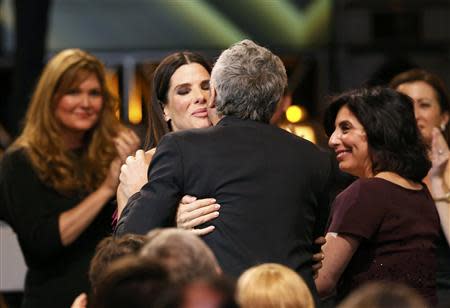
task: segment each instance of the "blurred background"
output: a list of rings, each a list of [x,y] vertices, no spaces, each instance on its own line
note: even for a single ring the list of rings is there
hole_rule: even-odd
[[[60,49],[78,47],[91,52],[102,59],[108,67],[111,87],[121,99],[120,117],[131,125],[143,125],[143,113],[151,84],[151,75],[159,60],[171,52],[188,49],[202,53],[213,62],[221,50],[244,38],[250,38],[276,52],[284,61],[289,75],[289,88],[274,122],[322,145],[325,140],[316,126],[327,95],[364,84],[376,85],[386,83],[394,74],[409,68],[420,66],[439,74],[449,84],[450,0],[227,0],[40,0],[1,0],[0,36],[0,85],[1,89],[0,120],[7,132],[13,137],[20,131],[21,121],[36,79],[46,60]],[[289,105],[295,105],[290,111],[287,122],[285,112]]]
[[[47,59],[61,49],[78,47],[87,50],[102,59],[108,68],[110,86],[121,99],[118,114],[123,121],[140,132],[145,128],[145,108],[151,86],[151,74],[161,59],[172,52],[187,49],[199,52],[209,58],[212,63],[222,50],[241,39],[249,38],[277,53],[285,63],[289,79],[289,87],[272,122],[325,147],[326,139],[320,127],[320,115],[328,95],[357,86],[386,84],[396,73],[415,67],[422,67],[438,74],[450,85],[450,0],[222,0],[0,0],[0,122],[4,128],[0,130],[0,144],[3,149],[18,134],[36,79]],[[0,292],[19,292],[23,282],[20,254],[13,253],[6,229],[0,228]]]

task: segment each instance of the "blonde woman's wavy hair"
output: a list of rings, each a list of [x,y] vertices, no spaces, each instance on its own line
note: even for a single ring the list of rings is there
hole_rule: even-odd
[[[241,308],[314,308],[314,302],[308,287],[301,277],[297,273],[285,266],[273,263],[267,263],[250,268],[241,275],[237,283],[237,300]]]
[[[11,148],[24,148],[40,179],[63,195],[70,195],[76,192],[88,193],[98,188],[105,178],[111,162],[117,155],[113,140],[121,128],[120,121],[114,116],[118,101],[110,92],[106,83],[104,66],[96,57],[84,51],[77,49],[66,49],[56,55],[48,62],[41,75],[36,87],[26,114],[24,130]],[[96,76],[100,85],[103,101],[101,113],[97,123],[85,136],[81,155],[76,155],[68,149],[63,140],[63,126],[54,113],[58,102],[69,89],[76,88],[92,74]]]

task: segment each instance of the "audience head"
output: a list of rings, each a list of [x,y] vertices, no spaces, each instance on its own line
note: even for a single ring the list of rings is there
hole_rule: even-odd
[[[117,102],[108,89],[106,83],[104,66],[95,56],[78,49],[68,49],[56,54],[46,65],[39,79],[26,114],[24,130],[14,145],[26,148],[31,161],[42,181],[47,183],[61,193],[66,193],[85,190],[90,191],[98,187],[104,179],[109,169],[110,162],[117,154],[113,141],[120,128],[120,124],[115,115],[114,109]],[[75,162],[80,160],[67,150],[82,148],[84,153],[81,160],[85,166],[83,174],[73,171]]]
[[[110,264],[122,257],[132,255],[137,255],[147,239],[145,235],[127,234],[121,237],[114,237],[112,236],[105,238],[97,245],[95,254],[91,261],[89,271],[89,278],[91,286],[94,291],[98,288],[99,284],[100,278]]]
[[[124,307],[137,308],[141,308],[154,307],[154,305],[159,299],[161,295],[169,287],[169,278],[167,273],[163,266],[146,258],[142,258],[134,256],[129,256],[115,261],[107,268],[105,273],[101,277],[96,291],[94,294],[94,303],[93,307],[102,308],[120,308]]]
[[[426,175],[431,165],[427,155],[427,147],[423,141],[415,121],[412,102],[409,97],[388,88],[370,88],[368,89],[358,89],[347,92],[333,98],[331,103],[326,111],[324,121],[325,130],[330,137],[329,144],[336,152],[340,169],[355,176],[364,177],[370,177],[380,172],[387,171],[396,173],[403,177],[419,183]]]
[[[147,146],[150,147],[156,146],[163,135],[170,131],[175,131],[187,129],[207,127],[211,125],[207,115],[206,104],[209,97],[209,84],[211,68],[207,61],[201,55],[194,53],[185,51],[172,54],[163,59],[154,72],[151,100],[148,110],[148,116],[150,123],[147,135]]]
[[[239,279],[237,285],[237,300],[240,307],[245,308],[273,308],[279,307],[292,308],[310,308],[314,307],[314,302],[311,294],[307,286],[301,277],[297,273],[285,266],[278,264],[269,263],[256,266],[249,269],[242,274]]]
[[[184,285],[178,286],[169,290],[162,295],[160,300],[158,303],[157,308],[196,308],[200,307],[219,308],[236,308],[238,307],[235,300],[235,283],[221,275],[196,279]]]
[[[361,307],[368,308],[424,308],[428,307],[424,301],[416,291],[404,285],[393,283],[372,282],[363,286],[352,293],[342,302],[338,306],[338,308],[357,308]]]
[[[215,106],[218,114],[223,116],[232,115],[242,119],[248,119],[268,123],[273,114],[278,103],[282,96],[287,85],[287,77],[284,65],[278,56],[275,55],[267,49],[260,46],[249,40],[244,40],[235,44],[221,54],[214,66],[211,75],[211,80],[212,94],[210,106]]]
[[[417,124],[426,142],[431,143],[432,131],[434,127],[440,128],[447,142],[450,143],[450,125],[448,125],[450,112],[450,98],[444,83],[437,75],[422,69],[414,69],[402,73],[394,77],[389,85],[398,91],[411,97],[414,102],[414,108]]]
[[[171,228],[165,229],[157,229],[148,233],[147,238],[147,242],[141,251],[141,255],[156,260],[164,265],[168,271],[172,282],[178,284],[184,284],[193,280],[193,279],[217,275],[220,273],[220,268],[214,255],[207,245],[196,235],[186,230]]]

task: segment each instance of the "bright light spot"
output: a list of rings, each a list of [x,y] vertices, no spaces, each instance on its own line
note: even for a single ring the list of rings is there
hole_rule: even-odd
[[[286,117],[289,122],[294,123],[298,122],[303,119],[304,114],[302,109],[299,106],[295,105],[290,105],[286,111]]]
[[[118,77],[117,72],[111,69],[107,69],[105,78],[106,80],[106,85],[107,87],[114,97],[119,97],[119,91],[118,89],[119,87]],[[118,99],[114,107],[116,117],[120,120],[120,109],[119,102]]]
[[[139,83],[135,81],[130,92],[128,104],[129,104],[128,116],[130,123],[135,124],[139,124],[142,120],[142,107],[141,88]]]

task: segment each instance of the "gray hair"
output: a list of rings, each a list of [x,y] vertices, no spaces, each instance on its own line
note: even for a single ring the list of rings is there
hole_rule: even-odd
[[[250,40],[244,40],[235,44],[221,54],[214,66],[211,75],[211,80],[216,91],[216,108],[219,115],[233,115],[243,119],[249,119],[264,122],[269,122],[277,104],[281,98],[287,85],[287,77],[285,68],[280,58],[267,49],[258,45]]]
[[[150,231],[147,235],[147,242],[141,250],[140,255],[157,261],[163,264],[168,272],[172,283],[179,284],[184,284],[198,278],[211,277],[219,274],[220,267],[213,253],[207,245],[196,235],[189,231],[175,228],[163,228]]]

